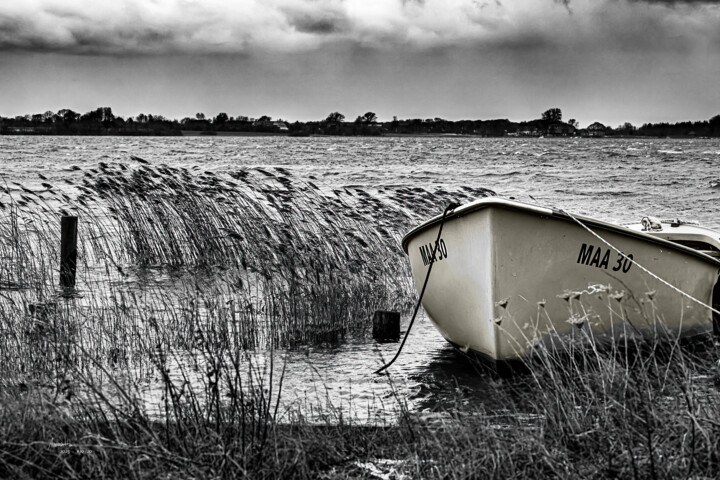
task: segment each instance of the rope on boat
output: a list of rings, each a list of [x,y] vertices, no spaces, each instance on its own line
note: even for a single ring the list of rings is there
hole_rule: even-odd
[[[401,344],[392,360],[373,373],[379,374],[392,365],[398,358],[406,342],[417,315],[427,286],[431,271],[436,259],[436,255],[443,228],[448,212],[453,209],[457,208],[460,205],[456,203],[450,203],[445,209],[440,223],[437,237],[433,249],[427,273],[417,302],[411,319]]]
[[[629,260],[639,268],[652,277],[684,296],[704,307],[710,310],[715,314],[720,315],[720,311],[676,287],[649,270],[635,260],[630,258]],[[575,216],[565,210],[559,209],[559,212],[566,215],[572,219],[582,227],[609,247],[624,257],[627,258],[624,253],[617,248],[586,225]]]

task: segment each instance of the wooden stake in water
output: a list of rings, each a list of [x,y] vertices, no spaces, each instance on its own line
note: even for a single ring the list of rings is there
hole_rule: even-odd
[[[376,311],[373,320],[373,338],[381,342],[397,342],[400,337],[400,315],[398,312],[388,311]]]
[[[77,244],[77,234],[78,216],[63,216],[61,219],[61,242],[60,265],[60,286],[64,289],[70,289],[74,288],[76,280]]]

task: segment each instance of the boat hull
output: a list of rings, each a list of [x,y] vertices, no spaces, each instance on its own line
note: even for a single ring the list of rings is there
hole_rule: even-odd
[[[442,236],[422,303],[427,315],[444,337],[464,350],[472,350],[494,360],[514,360],[526,356],[533,347],[571,336],[623,336],[629,333],[651,335],[666,331],[688,337],[713,331],[712,311],[663,283],[657,276],[708,306],[712,304],[713,289],[720,273],[720,262],[686,248],[617,226],[575,217],[550,210],[498,199],[484,199],[457,211],[444,222]],[[420,291],[425,280],[440,222],[436,219],[408,233],[403,243],[408,254],[416,285]],[[656,275],[645,272],[637,265],[641,265]]]

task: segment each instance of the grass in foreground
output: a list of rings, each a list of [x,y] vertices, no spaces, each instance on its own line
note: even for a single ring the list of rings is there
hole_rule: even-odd
[[[249,388],[238,388],[247,365],[225,354],[204,359],[216,369],[206,373],[200,387],[178,382],[164,374],[166,418],[148,415],[139,399],[126,390],[121,402],[109,400],[89,377],[83,380],[91,393],[75,398],[65,391],[23,387],[3,388],[0,424],[0,477],[133,478],[334,478],[338,477],[377,478],[381,474],[392,474],[396,478],[716,478],[720,468],[720,375],[714,363],[718,357],[717,345],[696,353],[672,344],[656,345],[652,353],[588,350],[571,358],[539,357],[527,376],[490,381],[487,395],[507,407],[501,412],[488,410],[476,402],[468,407],[460,395],[453,406],[444,406],[442,420],[428,421],[406,410],[394,426],[359,426],[337,419],[322,427],[300,420],[278,423],[277,408],[280,392],[268,379]]]

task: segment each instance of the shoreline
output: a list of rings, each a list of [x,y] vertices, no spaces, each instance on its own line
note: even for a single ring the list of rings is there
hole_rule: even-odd
[[[600,140],[627,139],[654,139],[677,140],[711,140],[720,139],[720,137],[694,136],[654,136],[632,135],[610,135],[602,137],[582,135],[568,136],[561,135],[527,136],[506,135],[498,136],[471,134],[439,133],[387,133],[376,135],[342,135],[320,134],[296,135],[289,133],[259,132],[201,132],[197,131],[178,134],[85,134],[59,133],[12,133],[0,132],[0,137],[86,137],[90,138],[109,137],[132,138],[150,137],[157,138],[200,137],[208,138],[227,137],[280,137],[303,138],[444,138],[469,138],[482,139],[486,138],[499,139],[534,139],[538,140],[555,139],[577,139]]]

